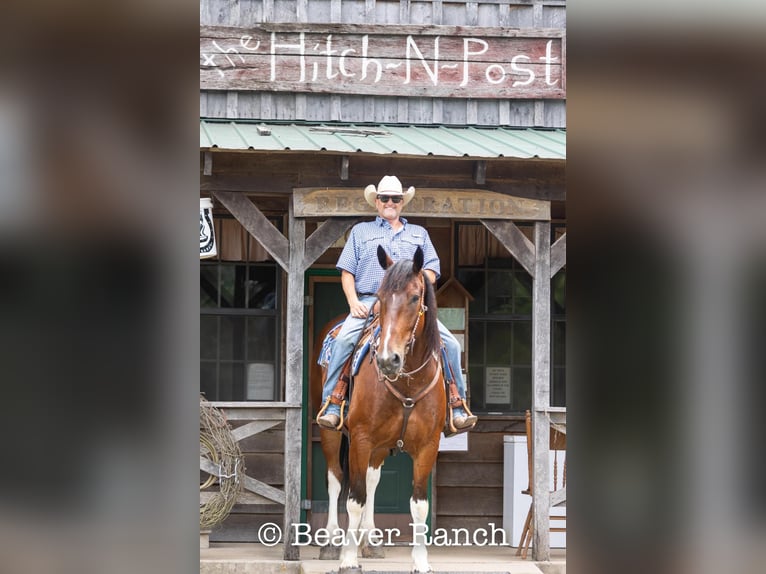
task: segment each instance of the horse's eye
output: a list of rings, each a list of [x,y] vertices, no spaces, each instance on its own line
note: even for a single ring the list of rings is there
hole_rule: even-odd
[[[416,304],[419,300],[419,296],[417,295],[413,295],[410,300],[411,305],[412,304]]]

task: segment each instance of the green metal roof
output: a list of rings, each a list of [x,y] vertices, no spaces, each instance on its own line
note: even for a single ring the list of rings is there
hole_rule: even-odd
[[[506,157],[521,158],[566,159],[566,131],[561,129],[491,127],[477,127],[346,124],[325,124],[200,120],[200,149],[279,151],[326,151],[342,153],[398,154],[416,156],[491,158]]]

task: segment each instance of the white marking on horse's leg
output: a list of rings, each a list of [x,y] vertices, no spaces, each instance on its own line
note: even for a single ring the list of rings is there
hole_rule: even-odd
[[[365,510],[362,519],[362,528],[366,530],[366,534],[365,538],[366,544],[370,542],[369,536],[371,532],[375,527],[374,520],[374,512],[375,492],[380,480],[381,470],[382,466],[376,469],[372,467],[368,467],[366,475],[366,482],[367,498],[365,506]]]
[[[328,471],[328,494],[329,500],[327,526],[326,527],[330,535],[333,536],[335,530],[339,529],[338,512],[338,501],[341,490],[341,484],[332,472]]]
[[[431,568],[428,562],[427,549],[425,542],[427,541],[426,524],[426,520],[428,513],[429,505],[427,500],[417,500],[410,498],[410,506],[412,519],[413,539],[413,549],[411,554],[413,564],[412,566],[413,572],[430,572]]]
[[[341,551],[341,557],[340,568],[351,568],[358,567],[358,545],[357,541],[358,535],[358,531],[364,511],[364,506],[353,499],[349,498],[347,502],[347,510],[349,521],[348,529],[346,534],[344,546]]]

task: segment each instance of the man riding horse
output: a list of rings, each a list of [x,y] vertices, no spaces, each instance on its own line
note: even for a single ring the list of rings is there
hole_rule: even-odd
[[[393,260],[411,259],[419,246],[424,252],[423,272],[434,286],[440,274],[440,261],[426,229],[410,223],[400,216],[403,208],[414,196],[415,188],[411,187],[404,193],[399,179],[394,176],[384,176],[376,187],[369,184],[364,192],[365,200],[378,211],[378,215],[374,221],[358,223],[353,227],[336,266],[341,272],[341,283],[350,311],[335,339],[322,392],[322,405],[316,421],[323,428],[340,430],[342,425],[340,406],[345,398],[346,375],[344,368],[355,346],[376,298],[384,273],[378,261],[377,250],[380,244]],[[449,394],[450,426],[453,432],[463,432],[475,426],[477,419],[466,405],[466,384],[460,366],[460,343],[439,320],[438,327],[445,348],[452,377]]]

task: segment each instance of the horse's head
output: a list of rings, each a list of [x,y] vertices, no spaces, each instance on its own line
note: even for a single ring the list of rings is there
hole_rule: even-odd
[[[424,316],[429,305],[434,305],[433,289],[430,283],[422,272],[424,257],[422,249],[418,247],[411,261],[404,260],[394,263],[383,248],[379,246],[377,251],[378,259],[382,267],[387,270],[378,292],[380,304],[380,340],[377,350],[376,359],[379,370],[387,377],[394,377],[401,373],[406,360],[406,355],[410,352],[416,338],[420,336],[426,326]],[[435,327],[430,327],[428,339],[432,339]]]

